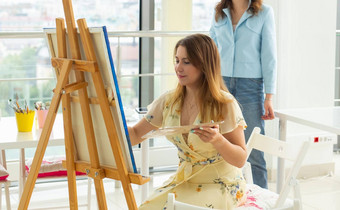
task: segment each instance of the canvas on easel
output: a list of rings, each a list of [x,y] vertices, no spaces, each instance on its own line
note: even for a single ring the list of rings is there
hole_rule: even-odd
[[[129,172],[137,173],[135,162],[130,142],[120,93],[111,52],[109,40],[105,26],[103,27],[97,27],[89,28],[90,33],[94,44],[94,48],[99,68],[101,73],[108,98],[114,105],[110,107],[122,147],[124,158],[128,167]],[[101,164],[104,165],[116,167],[115,160],[109,144],[108,137],[100,108],[97,104],[90,105],[93,123],[100,161]],[[71,103],[72,123],[74,140],[77,150],[77,160],[89,161],[89,153],[85,143],[84,145],[85,134],[84,127],[82,123],[82,116],[79,102],[75,100],[78,96],[73,92],[70,97],[74,99]],[[45,36],[49,47],[51,57],[58,54],[56,31],[56,29],[44,29]],[[89,72],[85,72],[85,78],[88,83],[88,94],[90,98],[96,98],[96,93],[91,76]],[[71,74],[70,78],[70,82],[75,82],[75,76]],[[80,45],[82,57],[84,56],[83,47],[84,46]]]
[[[110,51],[108,38],[105,27],[88,29],[85,19],[78,19],[76,28],[71,0],[62,0],[66,21],[62,18],[56,18],[56,29],[45,29],[46,35],[51,55],[51,63],[55,70],[57,81],[50,107],[38,144],[19,205],[18,209],[27,209],[33,192],[34,187],[58,110],[60,104],[62,104],[64,127],[66,160],[62,164],[67,170],[68,185],[70,209],[78,209],[77,192],[75,171],[84,172],[93,179],[96,192],[97,202],[99,209],[107,209],[106,199],[103,182],[103,178],[111,178],[121,182],[127,205],[129,209],[137,209],[136,203],[131,184],[141,185],[149,181],[149,178],[136,174],[136,169],[130,143],[116,76]],[[65,22],[67,26],[66,31]]]

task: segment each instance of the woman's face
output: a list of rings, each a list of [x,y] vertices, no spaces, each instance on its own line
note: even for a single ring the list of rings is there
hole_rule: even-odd
[[[185,47],[181,46],[180,45],[177,49],[175,59],[175,71],[178,78],[179,82],[182,86],[192,87],[194,88],[198,86],[199,80],[202,74],[202,72],[198,69],[191,63],[187,57],[187,52]]]

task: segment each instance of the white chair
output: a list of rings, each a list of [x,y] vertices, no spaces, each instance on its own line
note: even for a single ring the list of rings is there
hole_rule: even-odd
[[[259,150],[277,157],[292,161],[293,164],[287,176],[280,194],[277,194],[269,190],[261,188],[259,186],[252,184],[251,171],[248,163],[244,166],[243,171],[245,179],[246,179],[248,188],[251,195],[248,194],[248,196],[252,196],[253,200],[256,200],[254,204],[265,209],[301,209],[302,204],[298,180],[296,178],[301,166],[303,160],[305,156],[310,145],[310,142],[304,142],[299,148],[297,145],[271,138],[267,136],[260,134],[260,129],[256,127],[253,131],[251,135],[247,144],[247,148],[248,158],[253,148]],[[294,191],[294,199],[292,200],[288,198],[288,194],[293,187]],[[235,208],[239,210],[244,209],[249,209],[249,205],[248,208],[246,204],[237,208]]]
[[[201,207],[185,203],[181,202],[175,200],[175,195],[173,193],[169,193],[168,196],[167,206],[167,210],[211,210],[211,208],[209,208]]]
[[[10,197],[9,189],[10,181],[6,179],[7,180],[4,180],[0,181],[0,210],[1,210],[2,204],[2,186],[4,186],[6,199],[6,206],[7,210],[11,210]],[[6,161],[5,152],[4,150],[1,150],[0,163],[3,167],[3,168],[7,169]]]
[[[301,199],[298,180],[296,178],[304,158],[307,152],[310,142],[304,142],[301,147],[297,147],[296,144],[292,144],[262,135],[259,128],[254,128],[247,144],[247,150],[248,158],[253,148],[259,150],[277,157],[292,161],[293,164],[281,190],[280,195],[267,189],[261,188],[253,183],[251,168],[249,162],[246,163],[242,170],[247,183],[248,190],[247,195],[248,197],[246,202],[242,205],[236,208],[238,210],[252,209],[256,210],[261,209],[292,209],[296,210],[301,209],[302,204]],[[199,207],[177,201],[176,201],[173,193],[168,193],[168,201],[167,210],[207,210],[208,208]],[[288,195],[291,188],[294,188],[294,200],[288,199]]]

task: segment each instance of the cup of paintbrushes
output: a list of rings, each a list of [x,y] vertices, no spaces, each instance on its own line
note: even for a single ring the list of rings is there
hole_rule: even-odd
[[[37,116],[39,128],[43,128],[48,112],[48,110],[37,110],[36,113],[37,111]]]
[[[15,112],[16,119],[18,131],[21,132],[28,132],[32,131],[33,124],[35,113],[35,111],[34,110],[30,110],[27,112],[22,112],[24,113],[19,112]]]

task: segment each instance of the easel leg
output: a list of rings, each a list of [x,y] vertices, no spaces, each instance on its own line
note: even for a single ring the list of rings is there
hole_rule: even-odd
[[[53,96],[51,104],[46,120],[46,122],[41,135],[32,164],[31,170],[28,176],[21,199],[19,205],[18,209],[27,209],[29,204],[29,203],[33,190],[41,165],[51,133],[55,119],[58,109],[61,98],[61,93],[62,88],[66,86],[66,77],[67,79],[71,68],[72,61],[67,61],[62,65],[60,80],[58,81],[54,96]]]
[[[69,201],[70,209],[74,210],[78,209],[77,189],[76,186],[76,174],[74,163],[74,143],[72,131],[72,122],[71,113],[70,98],[70,94],[64,94],[62,97],[62,107],[63,115],[65,143],[65,152],[66,156],[67,172],[69,197]],[[64,19],[58,18],[56,21],[57,45],[58,43],[58,58],[67,58],[66,41],[66,32],[65,28]],[[68,77],[66,80],[68,81]]]
[[[63,117],[64,121],[65,143],[66,162],[67,166],[68,189],[69,193],[69,199],[70,209],[74,209],[74,210],[78,209],[77,189],[76,186],[76,174],[74,162],[74,149],[72,131],[71,113],[70,98],[69,94],[62,96]]]
[[[100,166],[97,147],[96,145],[94,131],[92,123],[92,119],[89,104],[87,91],[86,87],[78,90],[82,114],[86,136],[87,144],[89,152],[91,168],[94,169],[99,169]],[[67,29],[70,47],[71,48],[72,58],[77,59],[81,59],[81,55],[79,46],[78,42],[77,31],[74,18],[72,4],[70,0],[63,0],[64,12],[67,24]],[[102,179],[94,179],[94,181],[99,209],[107,209],[106,199],[104,191],[104,187]],[[77,82],[82,82],[85,80],[83,72],[75,72]]]

